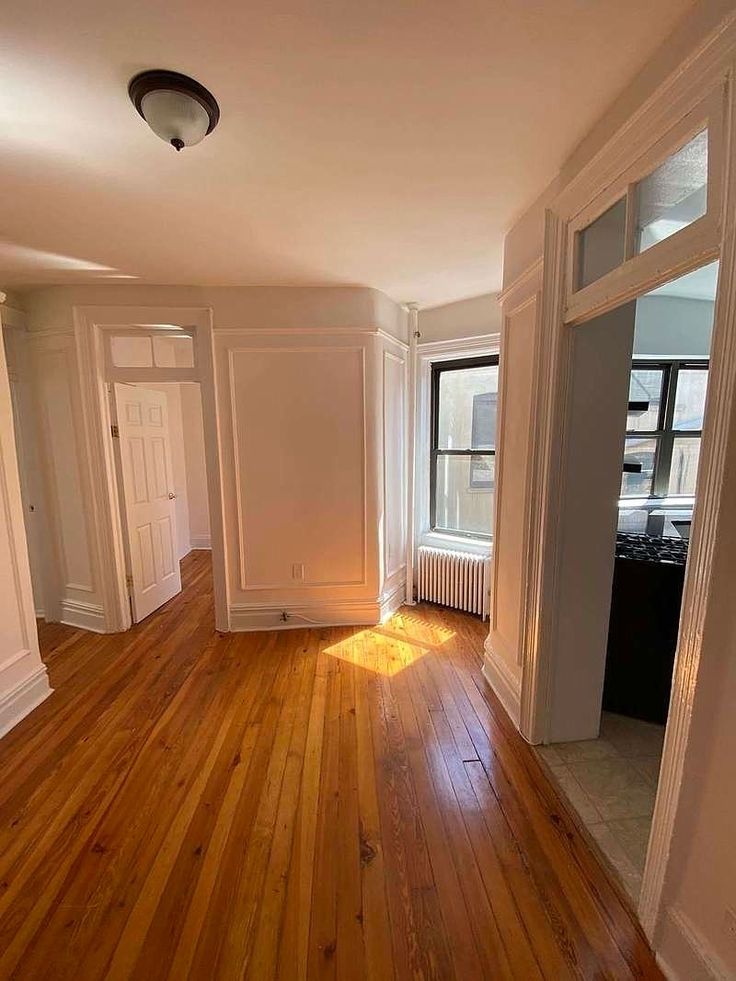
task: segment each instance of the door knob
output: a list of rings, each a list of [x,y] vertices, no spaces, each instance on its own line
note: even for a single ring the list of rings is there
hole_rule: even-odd
[[[177,497],[176,496],[175,494],[170,492],[168,495],[169,500],[173,500]]]

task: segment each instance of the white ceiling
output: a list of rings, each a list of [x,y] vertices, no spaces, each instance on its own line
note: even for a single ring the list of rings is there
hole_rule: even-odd
[[[132,0],[120,4],[91,0],[8,0],[3,4],[0,62],[0,284],[7,286],[105,280],[173,284],[357,284],[377,287],[397,300],[434,305],[500,288],[503,234],[555,173],[570,150],[668,33],[692,0],[345,0],[269,3],[262,0]],[[222,109],[221,125],[201,144],[177,154],[150,132],[127,99],[127,81],[136,72],[155,66],[190,73],[214,92]]]

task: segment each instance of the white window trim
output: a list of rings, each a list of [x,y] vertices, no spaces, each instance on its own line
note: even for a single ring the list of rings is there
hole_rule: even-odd
[[[433,531],[430,526],[430,460],[431,396],[431,369],[434,362],[474,357],[499,355],[501,334],[494,333],[475,337],[417,344],[416,440],[415,465],[415,546],[423,545],[480,555],[490,556],[492,549],[492,539],[476,539],[462,535]]]

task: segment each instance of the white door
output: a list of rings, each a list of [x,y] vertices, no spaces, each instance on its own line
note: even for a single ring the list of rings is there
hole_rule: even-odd
[[[119,456],[122,479],[123,513],[123,527],[126,543],[133,620],[138,623],[181,590],[181,578],[176,546],[175,500],[166,396],[163,392],[117,383],[113,386],[119,435]]]

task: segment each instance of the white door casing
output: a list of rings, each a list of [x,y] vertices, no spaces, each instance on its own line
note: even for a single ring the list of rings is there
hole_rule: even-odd
[[[180,570],[176,548],[175,501],[168,422],[166,393],[129,385],[114,383],[114,398],[119,436],[119,455],[123,520],[127,570],[132,582],[130,588],[133,621],[138,623],[181,590]]]

